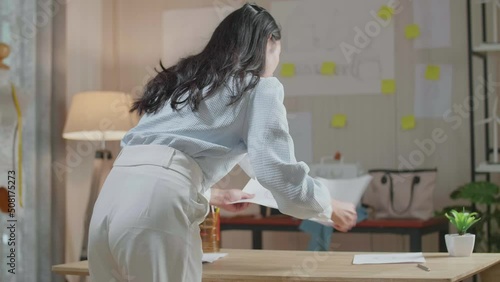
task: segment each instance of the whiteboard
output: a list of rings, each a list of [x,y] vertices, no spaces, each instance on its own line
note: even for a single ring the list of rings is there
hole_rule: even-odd
[[[328,95],[369,94],[381,92],[381,79],[394,79],[394,18],[384,22],[376,15],[382,6],[387,5],[388,0],[310,0],[304,1],[297,0],[282,2],[272,2],[271,12],[282,28],[282,51],[279,65],[275,74],[285,86],[286,96]],[[324,61],[333,61],[336,65],[336,71],[334,75],[322,75],[320,71]],[[281,68],[283,63],[290,63],[295,65],[295,75],[291,77],[281,77]],[[354,47],[358,50],[351,56],[346,56],[346,48],[352,50],[349,45]]]

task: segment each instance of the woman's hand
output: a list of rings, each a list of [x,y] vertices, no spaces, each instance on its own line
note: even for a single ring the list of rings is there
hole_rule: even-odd
[[[333,208],[332,218],[331,218],[334,223],[334,228],[342,232],[347,232],[355,226],[357,222],[357,216],[356,209],[354,205],[350,203],[342,202],[336,200],[332,200],[332,210]]]
[[[246,193],[238,189],[227,189],[221,190],[223,189],[212,188],[211,195],[210,204],[231,212],[239,212],[249,207],[249,203],[243,203],[229,204],[232,202],[245,199],[251,199],[255,195]]]

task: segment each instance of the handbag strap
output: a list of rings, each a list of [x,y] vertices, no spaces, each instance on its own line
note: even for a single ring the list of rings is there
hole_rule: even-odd
[[[393,179],[390,173],[386,172],[383,177],[382,179],[386,178],[387,179],[389,180],[389,185],[390,185],[389,189],[390,193],[390,199],[391,209],[397,214],[403,214],[407,212],[411,207],[413,203],[413,200],[414,192],[416,184],[420,183],[420,177],[418,176],[414,176],[412,180],[411,188],[410,193],[410,199],[408,205],[403,210],[399,211],[395,208],[394,203],[394,192]]]

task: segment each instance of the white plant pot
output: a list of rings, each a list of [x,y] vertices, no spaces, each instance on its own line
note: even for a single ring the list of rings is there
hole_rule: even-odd
[[[463,235],[455,234],[445,234],[445,240],[448,252],[450,256],[459,257],[467,257],[471,255],[473,251],[475,243],[475,235],[467,233]]]

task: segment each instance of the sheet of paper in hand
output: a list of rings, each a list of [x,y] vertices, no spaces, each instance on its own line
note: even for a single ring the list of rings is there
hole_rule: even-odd
[[[360,177],[345,179],[327,179],[318,177],[314,178],[316,179],[328,188],[332,199],[344,202],[348,202],[353,204],[357,206],[359,203],[362,197],[372,178],[373,177],[369,175],[365,175]]]
[[[267,189],[262,186],[258,181],[254,179],[250,179],[246,186],[244,187],[243,192],[256,195],[251,199],[239,200],[232,203],[242,203],[244,202],[253,203],[268,207],[278,209],[278,205],[271,192]]]
[[[244,187],[243,191],[250,194],[255,194],[254,198],[250,199],[246,199],[233,202],[231,203],[244,203],[242,202],[252,203],[272,208],[279,209],[278,205],[275,199],[270,191],[261,185],[258,181],[254,179],[250,179],[246,186]],[[313,220],[325,225],[332,225],[333,221],[330,220],[318,219],[313,218],[309,220]]]

